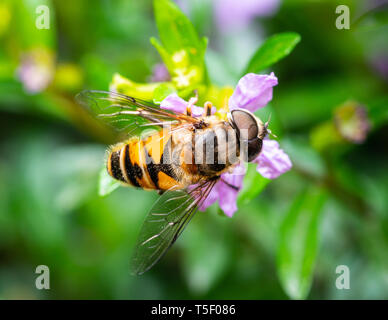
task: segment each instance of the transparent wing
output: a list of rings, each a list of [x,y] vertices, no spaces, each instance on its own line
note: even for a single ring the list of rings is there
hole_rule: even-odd
[[[167,251],[180,235],[197,210],[209,194],[217,180],[212,180],[200,184],[189,192],[185,190],[170,190],[161,195],[152,207],[145,220],[141,229],[132,260],[132,274],[139,275],[150,269]]]
[[[84,90],[76,96],[76,100],[84,107],[95,117],[122,135],[131,136],[138,136],[145,130],[153,127],[158,129],[162,126],[173,126],[181,124],[184,122],[193,124],[199,120],[183,114],[178,114],[162,109],[157,105],[150,102],[113,92],[92,90]]]

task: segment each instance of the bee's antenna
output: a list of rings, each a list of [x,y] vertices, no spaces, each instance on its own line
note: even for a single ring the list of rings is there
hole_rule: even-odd
[[[272,133],[273,132],[269,129],[267,129],[268,134],[276,138],[278,138],[278,136]]]
[[[277,138],[277,135],[273,134],[271,130],[268,127],[271,120],[271,117],[272,113],[271,112],[267,121],[264,125],[266,130],[267,130],[268,134],[276,138]]]
[[[267,129],[271,120],[271,116],[272,114],[271,112],[268,119],[266,123],[265,121],[265,125],[264,123],[266,129]]]

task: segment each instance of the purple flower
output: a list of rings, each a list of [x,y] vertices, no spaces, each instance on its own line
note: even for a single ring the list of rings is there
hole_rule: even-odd
[[[373,67],[382,77],[383,78],[388,81],[388,56],[386,55],[379,55],[372,60],[372,65]]]
[[[246,27],[256,16],[268,16],[274,14],[277,10],[281,1],[279,0],[217,0],[214,3],[215,16],[217,25],[220,30],[227,31],[237,28]]]
[[[157,63],[159,64],[155,64],[152,71],[153,72],[151,78],[150,76],[150,81],[153,82],[161,82],[170,81],[171,79],[170,75],[166,67],[163,63]]]
[[[237,108],[241,108],[246,109],[253,112],[260,108],[264,107],[268,102],[272,100],[272,95],[273,89],[271,89],[279,83],[273,72],[269,75],[260,75],[249,73],[240,79],[232,95],[229,100],[229,106],[230,110]]]
[[[366,138],[371,126],[368,117],[367,112],[365,108],[354,101],[348,101],[336,109],[334,116],[334,121],[336,128],[342,137],[346,140],[353,143],[359,144],[364,142]]]
[[[47,88],[53,78],[54,68],[53,58],[51,54],[47,50],[41,49],[37,49],[26,53],[22,56],[21,63],[17,71],[17,75],[19,79],[22,83],[25,91],[32,94],[38,93],[42,91]]]
[[[218,200],[219,206],[227,216],[232,217],[235,211],[237,211],[237,202],[238,192],[242,189],[244,176],[246,171],[243,164],[239,163],[239,164],[235,166],[232,173],[225,172],[221,176],[221,180],[217,182],[208,196],[199,209],[203,211]]]
[[[174,112],[179,113],[185,114],[188,103],[183,99],[179,97],[176,93],[173,93],[168,96],[161,102],[160,107],[163,109],[174,111]],[[200,107],[193,105],[191,109],[192,115],[192,116],[197,117],[203,116],[204,110],[202,107]],[[213,115],[216,111],[216,109],[214,106],[211,111]]]
[[[283,173],[289,170],[292,166],[291,162],[288,155],[281,149],[279,147],[279,142],[267,138],[263,140],[263,146],[262,150],[257,158],[253,162],[257,163],[257,171],[264,177],[270,179],[274,179],[278,177]]]
[[[242,108],[253,112],[263,107],[272,99],[273,87],[278,84],[277,79],[273,73],[269,75],[258,75],[250,73],[240,79],[232,95],[229,100],[229,108],[232,110],[236,108]],[[241,190],[246,168],[240,163],[234,167],[232,172],[223,173],[220,180],[217,183],[200,208],[200,210],[204,210],[218,200],[219,205],[227,216],[232,217],[237,209],[237,199],[239,190]],[[262,150],[258,156],[253,162],[257,163],[257,171],[264,177],[270,179],[274,179],[291,169],[292,164],[288,156],[279,146],[278,142],[265,137],[263,142],[263,146]],[[161,108],[177,112],[184,113],[188,103],[175,94],[171,94],[161,102]],[[193,116],[201,116],[204,108],[193,106],[192,111]]]

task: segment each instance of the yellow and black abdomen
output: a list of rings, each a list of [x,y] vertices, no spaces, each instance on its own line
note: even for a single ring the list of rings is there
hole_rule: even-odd
[[[167,190],[174,186],[181,187],[180,179],[174,166],[171,157],[171,136],[165,134],[162,130],[157,133],[143,140],[138,138],[130,139],[128,142],[119,144],[113,147],[109,154],[107,161],[107,169],[109,174],[114,178],[126,184],[145,189]]]

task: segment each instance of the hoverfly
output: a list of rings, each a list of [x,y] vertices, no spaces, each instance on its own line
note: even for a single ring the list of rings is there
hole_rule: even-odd
[[[95,116],[106,124],[125,135],[120,142],[109,149],[106,164],[108,173],[123,184],[145,189],[159,190],[160,196],[146,217],[140,232],[132,260],[132,273],[142,274],[153,266],[166,252],[179,236],[208,195],[223,173],[231,170],[241,160],[248,162],[256,158],[262,148],[262,141],[269,131],[268,122],[264,123],[250,112],[243,109],[236,109],[228,113],[225,121],[211,114],[212,103],[205,103],[203,116],[195,118],[190,110],[196,101],[193,97],[187,105],[186,114],[161,109],[158,105],[118,93],[102,91],[86,90],[77,95],[77,100]],[[151,133],[145,133],[150,127],[155,128]]]

